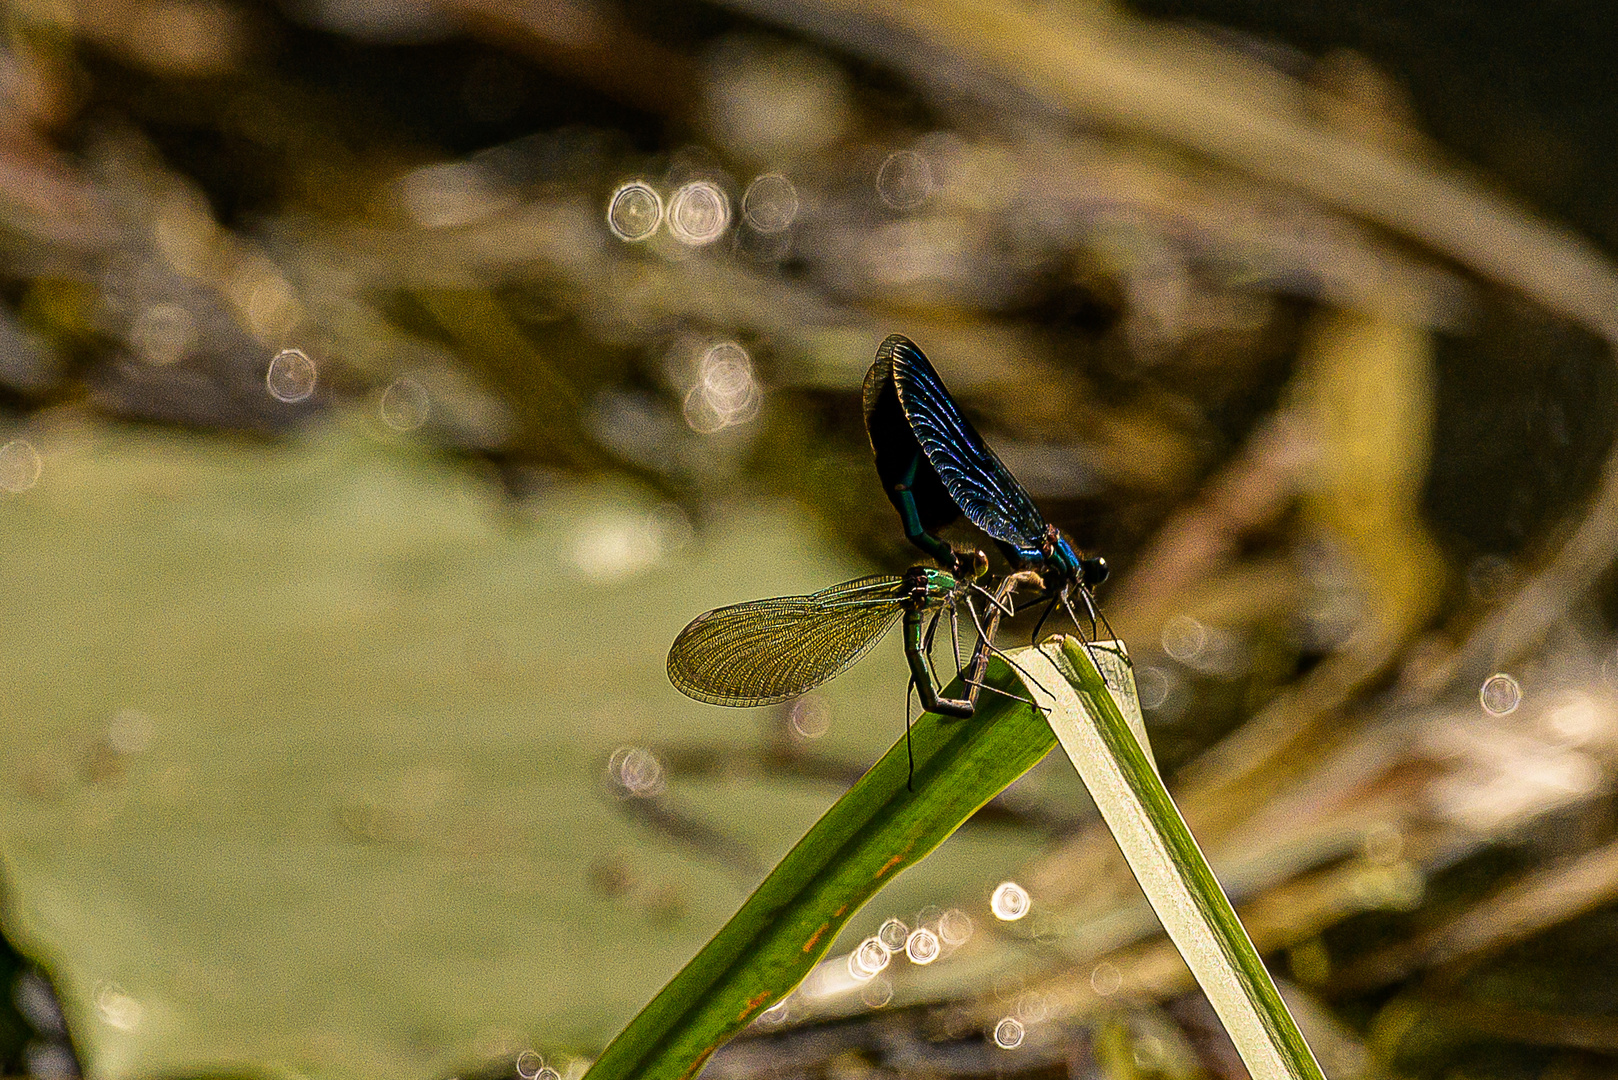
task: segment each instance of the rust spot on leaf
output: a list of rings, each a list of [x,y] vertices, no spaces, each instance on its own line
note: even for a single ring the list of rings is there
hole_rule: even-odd
[[[802,951],[806,953],[811,951],[819,939],[829,927],[830,923],[823,923],[808,940],[803,947]]]
[[[688,1080],[700,1071],[717,1047],[709,1046],[703,1050],[681,1076],[679,1080]]]
[[[840,918],[848,909],[846,904],[839,907],[834,913],[834,918]]]
[[[904,860],[912,849],[914,845],[913,841],[907,844],[903,850],[891,858],[875,873],[874,879],[879,879],[884,876],[887,872]]]
[[[738,1022],[745,1021],[749,1015],[757,1009],[759,1005],[767,1001],[770,995],[770,991],[763,991],[749,999],[737,1017]]]

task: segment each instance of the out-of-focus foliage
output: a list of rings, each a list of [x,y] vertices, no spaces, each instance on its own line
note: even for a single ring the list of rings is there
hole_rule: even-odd
[[[795,775],[789,733],[674,695],[663,674],[662,653],[687,614],[709,600],[846,577],[851,567],[790,507],[754,508],[723,523],[721,543],[694,540],[674,509],[633,491],[564,485],[515,513],[489,478],[469,477],[361,427],[277,449],[66,429],[38,436],[46,472],[28,498],[9,505],[0,565],[9,586],[0,634],[9,644],[7,784],[0,807],[10,934],[54,975],[87,1072],[108,1077],[281,1069],[323,1075],[440,1076],[539,1045],[554,1057],[597,1049],[723,923],[762,873],[816,818],[839,781],[895,738],[904,667],[895,641],[817,700],[838,722],[834,759]],[[964,833],[888,898],[903,911],[951,897],[952,882],[1004,877],[1038,845],[1003,825]]]
[[[897,569],[911,556],[876,485],[859,419],[858,383],[880,338],[901,330],[925,347],[967,410],[1050,517],[1118,568],[1101,600],[1132,651],[1159,761],[1262,950],[1295,981],[1296,1009],[1331,1075],[1581,1073],[1615,1050],[1606,926],[1618,897],[1610,806],[1618,759],[1612,584],[1618,274],[1605,254],[1429,140],[1420,110],[1469,152],[1510,110],[1471,126],[1431,73],[1466,65],[1468,38],[1424,68],[1421,47],[1375,50],[1412,68],[1389,76],[1305,8],[1283,14],[1310,53],[1083,2],[1041,6],[839,0],[409,0],[21,0],[5,5],[0,78],[0,485],[18,678],[3,707],[37,747],[6,759],[6,925],[55,980],[85,1065],[99,1076],[230,1068],[425,1076],[514,1065],[510,1045],[411,1027],[396,1004],[445,974],[412,937],[413,973],[350,983],[358,966],[316,977],[286,945],[283,992],[211,1014],[252,1028],[254,1050],[198,1020],[172,1055],[128,974],[110,998],[90,957],[179,980],[197,996],[251,975],[188,968],[152,927],[186,925],[186,905],[134,898],[161,874],[222,904],[234,890],[274,898],[278,878],[240,871],[249,791],[303,792],[295,785],[215,788],[243,832],[182,867],[151,854],[159,817],[125,823],[144,877],[81,838],[110,804],[98,784],[128,763],[98,742],[143,688],[169,687],[174,718],[215,715],[263,740],[206,759],[320,777],[286,836],[332,845],[330,900],[354,894],[371,825],[346,823],[330,749],[366,745],[398,783],[436,762],[407,753],[412,721],[321,695],[331,744],[259,714],[253,657],[283,616],[323,643],[315,654],[275,637],[315,689],[373,687],[420,642],[400,615],[381,649],[359,632],[394,582],[412,619],[450,566],[468,583],[577,581],[523,672],[574,672],[551,687],[555,729],[522,716],[539,685],[490,660],[491,689],[444,682],[438,716],[487,696],[502,761],[543,730],[568,762],[632,741],[668,783],[655,799],[612,800],[651,850],[752,882],[777,841],[735,837],[774,797],[704,788],[731,769],[845,783],[875,745],[846,736],[845,718],[897,713],[898,665],[856,673],[823,757],[788,741],[740,754],[726,737],[737,723],[663,692],[658,654],[685,619],[719,603],[820,587],[836,557],[791,561],[810,525],[761,547],[741,507],[789,505],[873,563]],[[716,1057],[710,1076],[887,1068],[957,1074],[1045,1068],[1224,1072],[1217,1036],[1102,831],[1017,787],[995,810],[1048,850],[1018,872],[1037,917],[999,926],[977,900],[978,932],[946,962],[891,973],[887,995],[854,995]],[[657,949],[585,1025],[549,1024],[560,987],[509,998],[495,978],[462,995],[466,1031],[493,999],[537,1051],[588,1055],[675,968],[684,938],[657,927]],[[1611,236],[1602,152],[1578,159],[1573,120],[1547,128],[1539,156],[1501,139],[1491,162],[1596,235]],[[385,479],[388,455],[441,455],[422,488],[493,476],[514,519],[467,538]],[[61,1076],[63,1036],[30,990],[24,1067]],[[639,896],[609,852],[593,851],[562,889]],[[320,466],[316,447],[359,424],[379,456]],[[656,515],[590,534],[625,483]],[[89,898],[128,933],[40,921]],[[530,511],[575,541],[516,558]],[[578,830],[514,794],[545,843],[577,845]],[[1013,1052],[983,1037],[1009,1015],[1047,1032]],[[442,559],[368,562],[403,536],[450,550]],[[518,617],[496,601],[447,615],[471,641],[484,621]],[[266,1050],[294,1014],[326,1026],[315,1042]],[[215,944],[249,958],[278,948],[260,926]],[[455,914],[455,942],[475,940],[495,918],[468,905]],[[364,998],[381,1044],[333,1007]],[[418,880],[358,889],[384,909]],[[1578,97],[1590,116],[1618,93],[1592,82]],[[718,901],[683,932],[698,940],[723,919]],[[443,755],[480,733],[443,722]],[[489,935],[504,964],[534,943]],[[782,721],[821,730],[812,702]],[[674,554],[694,528],[703,558]],[[963,873],[962,897],[993,886]]]

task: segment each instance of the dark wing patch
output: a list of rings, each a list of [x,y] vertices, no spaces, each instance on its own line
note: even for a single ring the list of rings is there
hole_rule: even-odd
[[[930,534],[961,517],[961,510],[924,454],[900,403],[893,377],[891,352],[885,344],[865,379],[863,390],[865,424],[883,491],[896,508],[902,510],[895,485],[900,483],[912,460],[919,460],[910,488],[922,528]]]
[[[1047,524],[1026,493],[961,412],[920,348],[902,335],[893,335],[885,341],[877,357],[880,367],[885,353],[898,399],[915,438],[954,503],[971,522],[995,539],[1023,549],[1037,548],[1044,538]]]
[[[699,616],[682,631],[671,648],[666,666],[671,683],[685,695],[708,703],[738,707],[769,705],[800,695],[843,672],[867,654],[902,615],[904,591],[901,577],[871,576],[835,585],[809,595],[765,599],[716,609]]]

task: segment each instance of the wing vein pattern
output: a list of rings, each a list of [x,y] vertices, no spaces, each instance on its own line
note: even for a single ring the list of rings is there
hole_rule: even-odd
[[[1026,493],[959,410],[927,358],[907,339],[900,337],[892,343],[892,367],[895,384],[906,415],[928,461],[966,517],[993,538],[1023,549],[1037,548],[1045,535],[1046,523]]]
[[[903,614],[903,579],[879,574],[841,583],[808,595],[771,598],[719,608],[699,616],[678,635],[667,660],[670,681],[687,696],[709,703],[737,707],[769,705],[795,697],[836,676],[864,657]]]

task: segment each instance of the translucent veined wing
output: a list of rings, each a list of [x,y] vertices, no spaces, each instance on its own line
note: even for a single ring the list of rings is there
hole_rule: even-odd
[[[878,351],[877,365],[888,365],[903,411],[926,458],[961,512],[974,524],[995,539],[1026,549],[1039,547],[1046,530],[1046,522],[1023,489],[957,407],[932,365],[913,342],[901,335],[891,335]]]
[[[768,705],[797,696],[840,674],[868,653],[903,614],[904,580],[891,576],[870,576],[838,584],[809,595],[772,598],[719,608],[697,617],[679,634],[670,650],[666,668],[672,684],[687,696],[713,704],[740,707]]]

